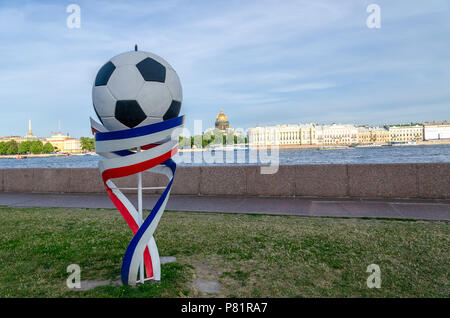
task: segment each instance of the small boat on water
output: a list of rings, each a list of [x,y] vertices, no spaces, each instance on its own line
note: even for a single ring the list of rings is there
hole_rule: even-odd
[[[321,150],[330,150],[347,149],[351,149],[351,147],[349,146],[340,146],[336,145],[338,146],[323,146],[318,148]]]
[[[360,145],[356,145],[355,148],[365,148],[380,147],[385,146],[382,144],[358,144]]]
[[[417,141],[415,140],[410,140],[412,141],[404,142],[390,142],[390,145],[393,146],[406,146],[417,145]]]
[[[25,159],[28,157],[21,155],[19,155],[15,158],[18,159]]]
[[[249,150],[249,148],[248,146],[238,145],[240,146],[234,145],[224,145],[226,146],[220,145],[213,145],[215,146],[210,146],[206,149],[212,151],[236,151],[245,150]]]

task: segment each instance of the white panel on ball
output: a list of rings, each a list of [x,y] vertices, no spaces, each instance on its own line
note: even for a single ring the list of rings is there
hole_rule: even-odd
[[[131,100],[135,99],[144,82],[143,78],[137,69],[135,65],[125,65],[115,69],[108,82],[107,86],[114,97],[118,100]]]
[[[153,117],[157,117],[162,118],[168,109],[172,101],[172,97],[165,83],[153,82],[145,82],[140,91],[136,99],[144,112],[148,116]]]
[[[114,116],[114,112],[116,100],[111,94],[107,86],[94,86],[92,94],[94,106],[99,116],[103,117],[103,116],[107,117]]]
[[[102,117],[102,121],[104,126],[110,131],[114,131],[128,129],[130,128],[126,126],[121,123],[114,117]]]
[[[174,100],[182,102],[182,89],[180,81],[178,76],[174,70],[170,68],[166,68],[166,83],[169,89]]]
[[[139,51],[130,51],[117,55],[109,60],[117,67],[119,67],[125,65],[135,65],[140,62],[146,58],[147,58],[147,54],[145,52]]]
[[[147,117],[144,121],[140,123],[137,127],[145,126],[148,125],[160,122],[162,121],[162,118],[160,117]]]

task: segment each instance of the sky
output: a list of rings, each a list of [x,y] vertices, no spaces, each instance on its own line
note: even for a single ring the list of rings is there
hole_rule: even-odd
[[[318,124],[347,123],[376,125],[450,119],[450,0],[348,0],[344,1],[328,0],[245,0],[83,1],[0,1],[0,136],[26,134],[30,118],[34,134],[44,138],[57,129],[60,119],[62,131],[75,137],[90,136],[89,116],[95,117],[91,94],[93,82],[98,69],[112,57],[123,52],[133,50],[136,43],[141,49],[162,56],[178,72],[183,88],[183,100],[181,113],[186,115],[186,127],[192,130],[194,120],[203,120],[203,130],[214,125],[215,118],[222,108],[227,115],[231,126],[244,129],[258,125],[292,124],[313,122]],[[366,21],[368,17],[367,5],[377,3],[381,10],[381,28],[367,28]],[[68,28],[66,7],[73,3],[81,8],[81,28]]]

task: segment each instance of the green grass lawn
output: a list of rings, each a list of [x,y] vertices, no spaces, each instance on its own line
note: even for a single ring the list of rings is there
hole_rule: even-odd
[[[4,208],[0,209],[0,297],[167,297],[204,296],[193,282],[199,279],[218,281],[221,285],[219,292],[208,296],[217,297],[450,297],[449,275],[450,261],[450,223],[438,222],[338,218],[314,218],[279,216],[165,212],[155,235],[161,256],[177,256],[177,262],[162,265],[162,282],[131,287],[112,284],[85,291],[69,290],[66,285],[67,266],[73,263],[81,265],[81,281],[119,280],[122,258],[132,234],[118,211],[94,209],[26,208]],[[365,283],[369,275],[365,269],[372,263],[380,265],[382,283],[380,289],[369,289]]]

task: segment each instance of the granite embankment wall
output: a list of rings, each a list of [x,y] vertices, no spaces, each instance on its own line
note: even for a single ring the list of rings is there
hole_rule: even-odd
[[[260,174],[260,166],[230,166],[178,167],[175,178],[172,194],[185,195],[255,196],[280,196],[317,197],[392,198],[450,199],[450,163],[432,164],[373,164],[351,165],[304,165],[280,166],[277,174],[267,175]],[[79,168],[57,169],[34,168],[32,169],[0,169],[0,192],[91,193],[105,193],[105,191],[97,168]],[[144,186],[159,186],[168,184],[165,177],[144,172]],[[116,185],[120,187],[136,187],[137,177],[132,176],[117,180]],[[160,192],[160,190],[146,190],[145,193]]]

